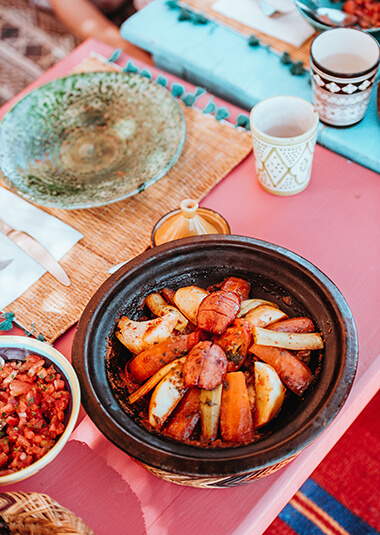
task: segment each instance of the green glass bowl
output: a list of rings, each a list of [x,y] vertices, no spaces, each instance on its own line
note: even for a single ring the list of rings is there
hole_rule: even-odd
[[[166,88],[136,73],[110,72],[92,72],[72,75],[54,80],[30,92],[7,113],[0,125],[0,166],[6,185],[21,196],[35,203],[51,207],[69,209],[86,208],[110,204],[141,192],[165,175],[175,163],[180,155],[184,144],[186,128],[184,116],[178,103]]]

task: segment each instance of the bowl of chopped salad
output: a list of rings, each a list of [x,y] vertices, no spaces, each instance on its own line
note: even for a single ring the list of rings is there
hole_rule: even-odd
[[[75,426],[80,408],[80,388],[76,373],[67,359],[56,349],[44,342],[21,336],[0,336],[0,485],[12,484],[25,479],[35,474],[53,460],[63,448]]]
[[[339,9],[349,14],[355,15],[359,22],[354,27],[372,35],[372,36],[378,40],[380,39],[380,4],[378,0],[303,0],[303,3],[312,9],[319,8],[328,8]],[[327,23],[323,23],[315,20],[309,16],[307,12],[302,9],[302,6],[297,5],[298,10],[306,21],[319,32],[328,30],[333,27]]]

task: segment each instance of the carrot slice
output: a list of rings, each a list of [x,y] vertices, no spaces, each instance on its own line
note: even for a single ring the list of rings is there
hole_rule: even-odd
[[[224,442],[241,442],[252,441],[254,437],[253,420],[247,390],[245,377],[242,371],[233,372],[227,373],[223,386],[221,405],[220,424],[221,435]]]
[[[200,390],[197,388],[192,388],[187,392],[176,410],[174,415],[166,429],[166,434],[181,441],[189,439],[200,417]]]
[[[127,365],[129,371],[138,382],[143,382],[157,372],[161,368],[168,363],[187,354],[194,345],[199,341],[199,337],[191,335],[180,335],[166,340],[151,347],[140,353]]]

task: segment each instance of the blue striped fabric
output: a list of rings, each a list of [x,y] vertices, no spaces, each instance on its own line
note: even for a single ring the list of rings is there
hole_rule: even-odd
[[[351,535],[379,535],[379,532],[370,526],[359,517],[354,514],[310,478],[309,478],[300,489],[299,492],[305,496],[326,513],[342,528]],[[279,515],[280,519],[284,522],[299,535],[325,535],[327,531],[322,531],[314,522],[306,517],[293,506],[291,501],[286,506]]]

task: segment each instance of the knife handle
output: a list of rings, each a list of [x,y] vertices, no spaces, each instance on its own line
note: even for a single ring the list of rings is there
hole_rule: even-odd
[[[0,218],[0,231],[4,233],[4,234],[8,236],[14,229],[13,229],[3,221]]]

